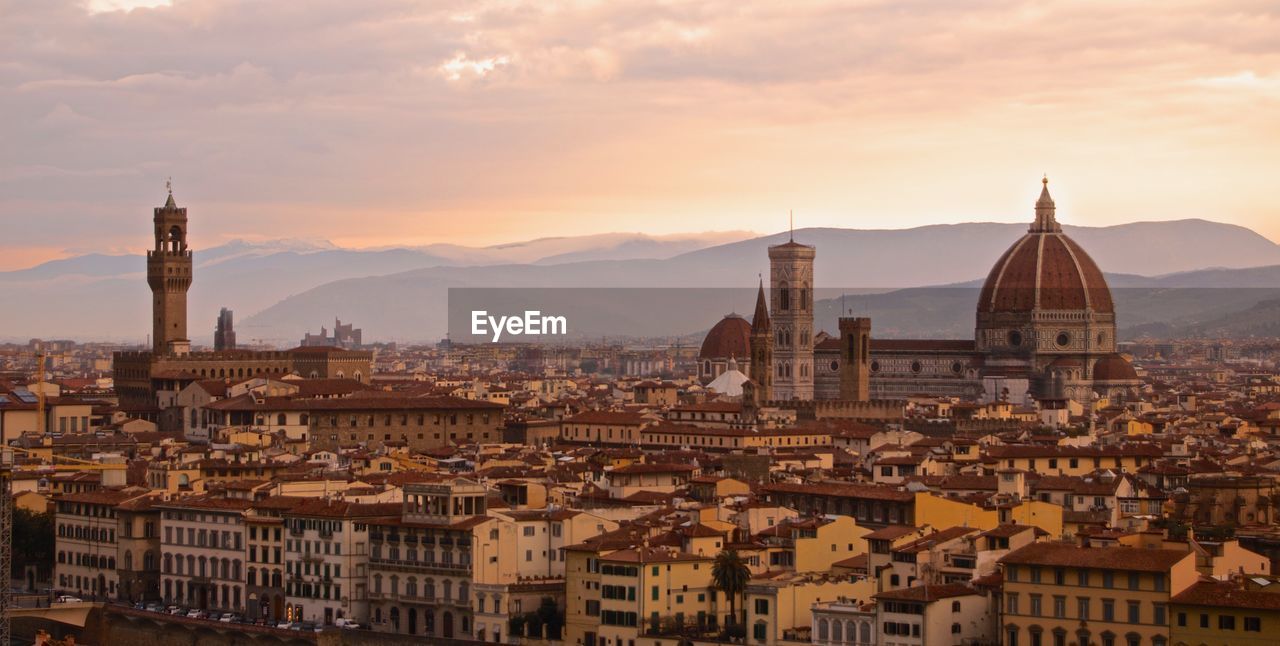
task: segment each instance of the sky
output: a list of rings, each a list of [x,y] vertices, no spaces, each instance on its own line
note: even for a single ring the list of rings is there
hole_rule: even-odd
[[[1041,175],[1047,172],[1063,223],[1095,226],[1143,220],[1202,218],[1239,224],[1280,242],[1276,171],[1280,168],[1280,3],[1268,1],[957,0],[707,0],[696,2],[453,0],[0,0],[0,270],[73,254],[138,252],[149,244],[151,208],[163,203],[169,176],[179,204],[190,208],[192,245],[205,248],[228,240],[303,237],[356,247],[448,243],[485,245],[547,236],[636,231],[652,234],[739,230],[772,233],[786,228],[788,210],[803,227],[896,228],[961,221],[1030,221]]]

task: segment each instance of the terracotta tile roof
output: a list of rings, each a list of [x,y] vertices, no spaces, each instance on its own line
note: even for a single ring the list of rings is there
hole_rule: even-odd
[[[1258,610],[1280,610],[1280,592],[1266,592],[1258,590],[1245,590],[1233,582],[1206,581],[1202,580],[1194,584],[1170,600],[1176,604],[1236,608]]]
[[[1004,564],[1041,565],[1048,566],[1081,567],[1115,570],[1154,572],[1167,572],[1176,564],[1186,558],[1194,558],[1191,552],[1175,550],[1151,549],[1124,547],[1080,547],[1074,544],[1043,542],[1025,546],[1008,554],[998,561]]]
[[[912,492],[901,491],[895,488],[886,486],[838,482],[822,482],[824,483],[802,484],[780,483],[767,485],[761,488],[764,493],[785,493],[807,495],[811,495],[907,502],[914,501],[915,496]]]
[[[875,599],[922,602],[926,603],[938,600],[963,596],[978,595],[978,591],[962,583],[939,585],[923,585],[887,591],[874,595]]]

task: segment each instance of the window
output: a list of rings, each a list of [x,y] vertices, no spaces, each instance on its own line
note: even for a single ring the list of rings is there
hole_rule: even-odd
[[[769,603],[767,599],[755,599],[755,614],[760,615],[767,615],[769,612]]]
[[[1102,599],[1102,605],[1103,615],[1102,620],[1108,622],[1115,621],[1115,607],[1114,609],[1115,602],[1111,599]]]
[[[1030,616],[1042,616],[1041,595],[1037,594],[1030,594]]]
[[[962,630],[961,624],[957,623],[953,623],[951,627],[951,634],[960,634]]]
[[[1261,632],[1261,617],[1245,617],[1243,620],[1243,630],[1247,632]]]
[[[1135,624],[1140,623],[1140,602],[1136,601],[1129,601],[1127,604],[1127,615],[1128,623]]]
[[[1019,614],[1018,601],[1018,593],[1007,593],[1006,598],[1006,613],[1011,614]]]
[[[1090,617],[1090,605],[1091,601],[1090,598],[1084,597],[1080,597],[1078,600],[1078,618],[1083,621],[1088,621]]]
[[[1167,616],[1166,605],[1159,603],[1155,603],[1153,606],[1153,623],[1162,626],[1167,624]]]
[[[1177,614],[1177,625],[1180,627],[1185,627],[1187,624],[1186,620],[1187,618],[1185,612],[1181,612]]]
[[[1066,596],[1055,596],[1053,600],[1053,616],[1056,618],[1065,618],[1066,614]]]
[[[1220,615],[1218,619],[1218,628],[1221,630],[1235,630],[1235,617],[1232,615]]]
[[[1137,573],[1130,573],[1128,576],[1128,586],[1130,590],[1138,590],[1140,587],[1140,575]]]

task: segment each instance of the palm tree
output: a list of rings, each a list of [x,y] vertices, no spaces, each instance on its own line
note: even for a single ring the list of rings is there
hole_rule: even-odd
[[[729,602],[731,619],[732,623],[738,623],[737,606],[738,598],[745,593],[745,589],[750,578],[750,571],[746,563],[735,550],[727,549],[717,554],[713,565],[712,574],[714,587],[724,593]]]

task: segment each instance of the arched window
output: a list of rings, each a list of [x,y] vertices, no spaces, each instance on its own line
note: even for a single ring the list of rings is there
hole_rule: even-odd
[[[784,311],[791,309],[791,296],[789,284],[785,281],[780,284],[779,301],[780,309]]]
[[[831,624],[831,639],[838,642],[843,640],[843,632],[844,620],[834,620]]]
[[[819,619],[817,622],[817,636],[819,640],[826,641],[829,637],[829,622],[825,619]]]
[[[277,425],[282,426],[287,425],[287,417],[285,413],[279,413],[277,416]]]

